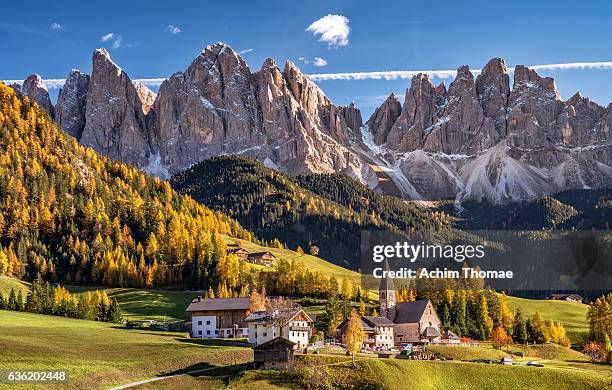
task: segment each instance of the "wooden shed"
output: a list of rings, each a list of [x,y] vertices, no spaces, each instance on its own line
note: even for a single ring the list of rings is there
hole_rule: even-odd
[[[293,358],[294,351],[293,350],[295,343],[283,337],[278,337],[262,344],[253,347],[254,351],[254,360],[255,368],[272,369],[282,369],[287,367],[290,365]]]

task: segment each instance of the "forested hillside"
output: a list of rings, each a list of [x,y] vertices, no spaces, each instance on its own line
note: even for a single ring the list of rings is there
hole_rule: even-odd
[[[349,268],[355,269],[359,268],[359,248],[361,230],[374,229],[437,231],[449,229],[450,220],[444,213],[423,211],[392,197],[379,195],[344,175],[312,175],[294,178],[268,168],[256,161],[248,158],[223,156],[214,158],[195,165],[185,172],[175,175],[171,180],[173,187],[181,193],[189,195],[211,208],[232,216],[261,239],[270,241],[277,239],[293,249],[300,247],[306,251],[316,247],[322,257]]]
[[[112,161],[81,145],[73,138],[67,135],[34,103],[17,95],[12,89],[0,82],[0,244],[0,274],[32,280],[38,276],[44,280],[62,283],[144,287],[177,286],[204,288],[219,283],[223,275],[219,273],[218,262],[225,258],[225,246],[220,234],[251,240],[251,235],[235,221],[175,192],[168,182],[153,178],[126,164]]]
[[[472,202],[463,204],[463,210],[457,214],[459,218],[455,223],[457,228],[466,229],[574,229],[582,230],[594,228],[599,229],[610,229],[610,224],[612,220],[612,189],[605,188],[601,189],[586,189],[565,191],[530,202],[525,201],[512,203],[505,205],[493,205],[487,202],[477,203]],[[453,205],[446,204],[439,209],[449,213],[457,213]]]

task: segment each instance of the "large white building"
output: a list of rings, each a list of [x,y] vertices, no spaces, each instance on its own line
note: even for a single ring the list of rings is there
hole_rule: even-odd
[[[308,345],[312,332],[312,326],[313,320],[300,308],[291,308],[287,309],[282,309],[266,311],[259,311],[253,313],[244,320],[248,325],[248,339],[251,344],[259,345],[274,339],[278,337],[282,337],[294,343],[294,350],[300,350],[304,348]]]
[[[247,311],[249,307],[249,297],[237,298],[207,298],[197,297],[191,302],[186,311],[191,313],[192,319],[192,337],[197,338],[240,338],[248,336],[248,326],[245,320]]]

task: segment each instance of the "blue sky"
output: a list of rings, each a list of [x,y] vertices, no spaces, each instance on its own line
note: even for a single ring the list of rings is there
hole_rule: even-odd
[[[490,57],[503,56],[510,65],[605,61],[612,61],[612,4],[605,1],[572,2],[568,1],[463,1],[459,2],[433,1],[370,2],[362,1],[237,1],[225,2],[183,1],[164,2],[115,0],[101,2],[37,1],[4,3],[0,15],[0,79],[22,79],[35,71],[45,78],[64,78],[72,67],[89,72],[92,51],[97,47],[107,47],[113,58],[133,79],[163,77],[184,69],[206,45],[219,41],[227,42],[237,51],[246,51],[243,56],[253,70],[258,69],[266,57],[273,57],[281,66],[287,58],[293,61],[306,73],[363,72],[396,70],[454,69],[463,64],[480,69]],[[403,94],[410,80],[386,80],[318,81],[334,102],[342,105],[354,100],[367,116],[391,90]],[[578,90],[603,106],[612,100],[612,69],[582,69],[574,70],[540,71],[542,75],[554,76],[562,95],[565,99]],[[321,28],[306,30],[314,22],[329,14],[340,15],[348,19],[349,34],[327,42],[321,40]],[[316,57],[324,59],[325,66],[314,66]]]

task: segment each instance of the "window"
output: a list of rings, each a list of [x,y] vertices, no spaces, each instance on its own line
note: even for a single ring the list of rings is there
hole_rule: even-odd
[[[207,330],[206,333],[208,335],[210,335],[210,330]]]
[[[266,337],[267,336],[267,332],[263,332],[263,335],[261,336]]]
[[[215,330],[215,334],[218,335],[219,331],[217,330]]]
[[[198,325],[202,325],[202,321],[198,321]]]
[[[198,332],[198,335],[202,335],[202,331],[200,329]]]
[[[207,320],[206,323],[206,325],[210,325],[210,320]]]

